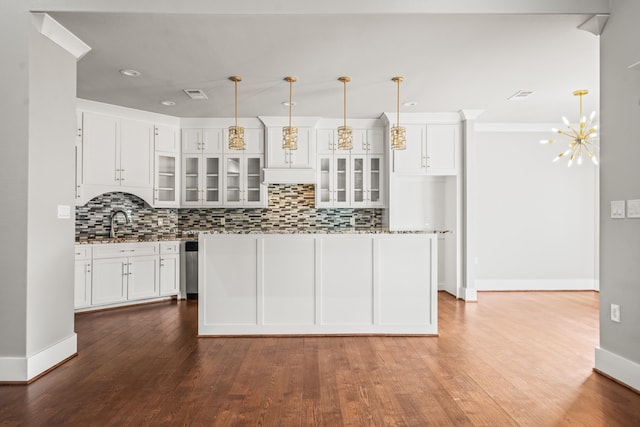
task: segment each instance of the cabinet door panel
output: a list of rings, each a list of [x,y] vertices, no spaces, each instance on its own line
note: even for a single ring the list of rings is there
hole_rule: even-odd
[[[170,207],[178,205],[178,167],[178,161],[177,154],[165,153],[156,153],[155,162],[155,182],[154,207]]]
[[[242,163],[243,158],[240,156],[225,156],[225,167],[224,198],[224,205],[239,205],[242,203],[241,190],[242,188],[241,183],[243,170]]]
[[[367,204],[365,163],[366,155],[354,156],[352,154],[351,161],[351,203],[353,207],[363,207]]]
[[[408,174],[425,174],[426,168],[424,148],[425,140],[426,126],[422,125],[406,125],[406,150],[392,150],[393,158],[393,164],[394,172]]]
[[[367,129],[367,146],[369,154],[384,154],[384,129],[377,129]]]
[[[118,172],[120,159],[117,147],[118,141],[118,120],[113,117],[97,114],[85,112],[83,115],[83,148],[82,152],[83,160],[83,166],[82,170],[83,176],[82,182],[86,185],[103,185],[118,186],[120,182]]]
[[[175,153],[179,152],[180,147],[179,146],[178,130],[174,128],[168,126],[164,126],[156,125],[154,129],[154,142],[155,150],[158,151],[171,152]]]
[[[333,181],[333,168],[332,155],[327,156],[320,156],[318,162],[317,182],[315,194],[316,198],[316,207],[330,207],[333,199],[332,195]]]
[[[290,168],[313,168],[315,157],[315,147],[314,140],[312,137],[312,129],[308,128],[298,128],[298,149],[290,151]]]
[[[203,179],[204,181],[202,186],[204,189],[204,205],[219,205],[222,203],[221,188],[222,188],[221,159],[219,156],[205,156],[203,159],[204,174]]]
[[[317,129],[316,134],[317,152],[320,154],[332,154],[334,150],[334,142],[336,137],[334,129]]]
[[[120,146],[121,154],[121,185],[128,187],[147,187],[151,188],[153,186],[152,165],[154,154],[152,133],[153,129],[152,125],[148,123],[128,120],[121,120]]]
[[[189,153],[193,154],[201,152],[202,142],[203,142],[202,131],[201,129],[182,129],[182,153]]]
[[[127,258],[111,258],[107,259],[93,259],[92,304],[96,305],[126,301],[127,297]]]
[[[454,124],[431,124],[427,126],[427,136],[426,140],[427,154],[427,173],[431,175],[456,175],[456,167],[458,132],[459,126]]]
[[[282,128],[277,128],[273,127],[268,129],[267,154],[267,168],[289,168],[289,151],[282,148]]]
[[[255,206],[262,205],[264,196],[264,194],[261,176],[263,157],[258,155],[253,156],[246,153],[244,160],[244,177],[243,181],[244,197],[244,204],[248,206],[257,205]]]
[[[159,280],[158,275],[159,271],[158,256],[142,256],[140,257],[133,257],[128,259],[128,299],[134,299],[147,298],[159,295]]]
[[[86,307],[91,305],[91,260],[80,260],[75,262],[75,275],[74,282],[75,288],[74,307],[79,308]]]
[[[367,197],[369,206],[374,207],[384,207],[385,203],[384,184],[383,156],[378,155],[368,157],[368,168],[366,168],[367,176],[366,182],[367,186]]]
[[[179,290],[179,257],[176,253],[175,255],[162,255],[160,261],[160,273],[159,277],[160,283],[160,295],[162,296],[178,294]]]
[[[201,165],[201,156],[197,155],[183,155],[182,178],[182,204],[187,205],[197,205],[201,203],[200,185]]]
[[[214,129],[203,129],[203,152],[210,154],[221,154],[223,151],[222,145],[223,139],[223,130],[216,128]]]
[[[345,207],[349,205],[350,201],[350,187],[349,164],[349,155],[343,156],[334,156],[334,186],[333,190],[334,198],[334,206],[339,207]]]

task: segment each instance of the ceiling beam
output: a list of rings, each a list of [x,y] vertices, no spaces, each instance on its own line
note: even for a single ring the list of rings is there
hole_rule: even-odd
[[[57,0],[30,0],[30,10],[36,12],[96,12],[129,13],[206,14],[231,14],[250,15],[273,14],[326,14],[330,15],[345,14],[586,14],[593,15],[610,13],[609,0],[423,0],[238,0],[217,1],[205,0]]]

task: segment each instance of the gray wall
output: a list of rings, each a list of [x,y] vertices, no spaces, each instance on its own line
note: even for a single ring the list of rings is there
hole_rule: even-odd
[[[610,219],[610,200],[640,199],[640,70],[629,70],[627,66],[640,61],[640,2],[636,0],[613,0],[612,12],[601,37],[601,182],[601,242],[600,287],[600,344],[602,348],[639,364],[640,362],[640,219]],[[621,304],[621,323],[615,323],[610,320],[610,303]]]
[[[74,57],[36,31],[24,0],[5,0],[0,7],[0,30],[3,84],[0,99],[0,112],[2,116],[0,168],[0,196],[3,208],[0,217],[0,232],[2,243],[0,250],[0,368],[12,366],[11,359],[23,361],[67,339],[74,339],[73,296],[74,269],[73,264],[74,225],[73,214],[75,101],[76,63]],[[72,218],[64,220],[57,219],[57,205],[70,205]],[[27,380],[26,372],[8,372],[0,370],[0,374],[16,380]],[[45,363],[55,364],[61,360],[52,360],[47,356]],[[58,355],[63,358],[70,354]]]
[[[26,341],[27,220],[28,172],[28,88],[29,84],[28,55],[28,30],[30,25],[29,16],[26,12],[26,2],[22,0],[4,0],[0,9],[0,56],[2,60],[2,89],[0,99],[0,114],[2,121],[0,128],[0,197],[3,207],[0,217],[0,233],[2,240],[0,248],[0,357],[26,355]]]
[[[75,113],[76,73],[76,60],[71,54],[39,33],[31,25],[29,40],[30,44],[29,129],[28,178],[27,285],[27,357],[37,353],[69,337],[74,334],[74,260],[74,158],[76,117]],[[71,210],[71,219],[57,219],[57,205],[68,205]]]

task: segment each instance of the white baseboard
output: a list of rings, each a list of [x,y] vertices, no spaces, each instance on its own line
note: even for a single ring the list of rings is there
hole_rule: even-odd
[[[482,291],[541,291],[546,290],[550,291],[555,290],[598,290],[598,284],[596,280],[592,279],[490,279],[478,280],[474,282],[477,290]]]
[[[77,353],[77,334],[73,333],[71,336],[29,357],[0,357],[0,382],[27,382],[53,367],[73,355]]]
[[[640,364],[624,358],[607,350],[597,347],[595,350],[595,369],[612,378],[631,387],[636,390],[640,390]]]
[[[476,301],[478,300],[477,295],[477,289],[476,289],[461,287],[459,292],[458,295],[459,298],[466,301]]]

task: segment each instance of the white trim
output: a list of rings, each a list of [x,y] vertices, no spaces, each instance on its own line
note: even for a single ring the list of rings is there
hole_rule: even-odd
[[[597,281],[594,279],[475,279],[476,289],[482,291],[527,291],[550,290],[597,290]]]
[[[225,15],[232,14],[268,15],[273,14],[288,15],[313,14],[348,14],[475,14],[608,14],[610,10],[609,0],[551,0],[519,1],[487,0],[480,2],[476,0],[432,1],[398,0],[388,1],[354,0],[325,0],[321,2],[292,0],[281,0],[274,2],[259,0],[246,0],[239,2],[214,2],[198,0],[183,0],[179,2],[172,0],[120,0],[98,1],[76,0],[57,1],[45,0],[29,0],[30,10],[40,11],[44,10],[57,11],[86,12],[205,14]]]
[[[0,358],[0,382],[26,382],[36,377],[71,356],[77,353],[77,334],[73,333],[71,336],[29,357],[4,357]]]
[[[605,349],[598,347],[595,350],[595,369],[631,387],[636,390],[640,390],[640,364],[627,359],[619,355]]]
[[[478,300],[477,295],[477,290],[471,288],[461,287],[459,292],[458,293],[458,297],[463,300],[473,302],[471,301],[476,301]]]
[[[88,53],[92,48],[46,13],[32,13],[32,21],[37,30],[43,35],[58,45],[76,58],[76,61],[80,59]]]
[[[468,121],[477,120],[480,115],[484,113],[485,110],[469,109],[461,109],[463,110],[459,110],[459,114],[462,121]]]
[[[258,119],[263,123],[265,127],[279,127],[288,126],[289,122],[289,116],[258,116]],[[292,120],[294,126],[299,127],[315,127],[322,117],[304,116],[293,116]]]
[[[235,118],[233,117],[222,118],[216,117],[217,118],[210,117],[208,118],[180,118],[180,128],[224,128],[235,125]],[[263,129],[263,123],[258,118],[250,117],[252,118],[242,117],[238,117],[238,125],[247,128],[254,128]]]
[[[110,104],[89,100],[76,98],[76,106],[77,110],[91,112],[100,114],[109,115],[132,120],[148,121],[158,125],[164,125],[177,128],[180,128],[181,120],[177,117],[156,113]]]
[[[401,125],[410,124],[459,124],[462,120],[458,112],[427,113],[411,113],[401,112]],[[386,124],[395,124],[396,120],[397,112],[383,112],[380,118]]]
[[[551,134],[551,128],[560,126],[558,123],[476,123],[474,128],[476,132],[547,132]]]

